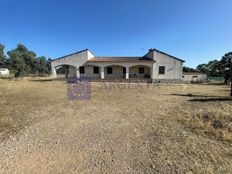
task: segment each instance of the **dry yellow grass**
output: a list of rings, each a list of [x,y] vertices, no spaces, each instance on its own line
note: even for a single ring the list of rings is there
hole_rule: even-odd
[[[39,81],[39,79],[22,79],[18,80],[0,80],[0,132],[1,140],[0,153],[5,152],[7,148],[10,152],[1,157],[2,165],[0,173],[32,173],[36,172],[43,173],[164,173],[232,173],[232,101],[228,98],[229,88],[223,85],[193,85],[189,84],[171,85],[162,85],[144,84],[140,86],[124,84],[103,85],[98,83],[92,83],[92,100],[67,100],[67,83],[60,81]],[[7,158],[14,153],[9,163]]]

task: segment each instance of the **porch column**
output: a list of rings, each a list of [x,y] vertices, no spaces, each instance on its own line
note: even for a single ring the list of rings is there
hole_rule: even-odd
[[[129,67],[126,67],[126,79],[129,79]]]
[[[79,65],[78,67],[77,65],[76,70],[76,78],[79,79],[80,77]]]
[[[101,70],[101,79],[104,79],[104,67],[102,65]]]
[[[65,66],[65,78],[67,79],[68,78],[69,70],[69,66]]]
[[[52,76],[53,78],[57,78],[57,75],[56,70],[54,66],[52,66]]]
[[[151,66],[151,79],[155,79],[156,74],[155,73],[155,64],[154,62]]]

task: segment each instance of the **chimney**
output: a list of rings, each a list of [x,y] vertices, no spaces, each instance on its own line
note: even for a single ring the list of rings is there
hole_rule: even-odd
[[[150,48],[149,51],[150,52],[154,51],[154,49]]]

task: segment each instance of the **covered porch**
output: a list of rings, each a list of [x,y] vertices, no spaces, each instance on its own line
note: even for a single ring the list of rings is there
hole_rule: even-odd
[[[112,64],[89,64],[79,67],[80,77],[88,77],[94,79],[151,79],[152,75],[152,70],[153,64],[137,64],[139,63],[131,64],[133,63],[127,64],[119,63],[117,63]]]
[[[121,64],[110,64],[106,65],[98,64],[85,64],[85,65],[77,67],[76,66],[68,65],[60,65],[56,67],[53,68],[53,75],[54,73],[57,78],[57,67],[63,66],[64,68],[64,77],[67,78],[81,78],[102,79],[151,79],[152,77],[152,65],[141,64],[137,64],[133,65],[133,64],[129,65]]]

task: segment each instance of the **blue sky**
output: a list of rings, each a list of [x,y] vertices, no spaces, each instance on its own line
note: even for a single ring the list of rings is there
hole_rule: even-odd
[[[91,49],[96,55],[103,56],[118,56],[122,55],[126,56],[143,55],[147,52],[149,48],[155,48],[186,60],[185,66],[195,67],[201,63],[207,62],[212,59],[220,58],[225,53],[232,50],[232,0],[78,0],[1,0],[0,42],[6,46],[6,51],[15,47],[19,43],[23,43],[30,49],[36,52],[38,56],[44,56],[54,58],[70,53],[87,48]]]

